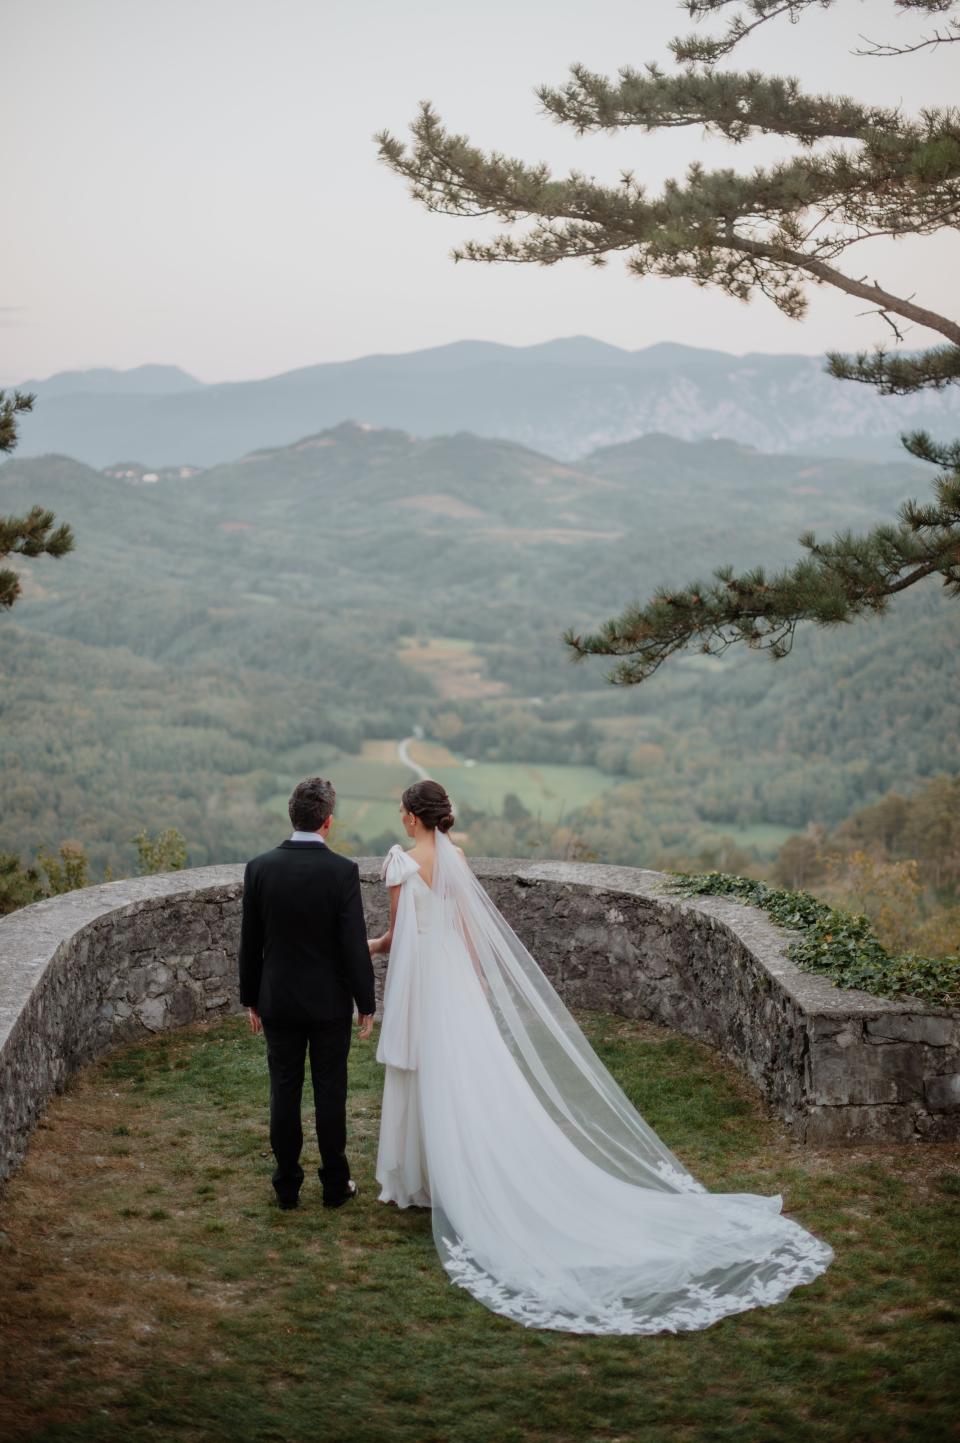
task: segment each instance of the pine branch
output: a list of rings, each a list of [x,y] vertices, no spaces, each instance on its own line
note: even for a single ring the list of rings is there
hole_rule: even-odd
[[[64,523],[54,530],[55,513],[36,505],[24,518],[0,517],[0,562],[15,554],[32,558],[45,554],[58,559],[74,548],[74,537],[70,526]],[[13,452],[18,440],[17,416],[32,410],[35,396],[15,391],[9,395],[0,389],[0,452]],[[18,573],[9,568],[0,568],[0,610],[11,608],[20,596],[22,589]]]
[[[671,41],[670,48],[678,62],[711,64],[733,50],[744,38],[769,20],[785,14],[795,23],[803,10],[817,4],[824,8],[832,0],[748,0],[744,7],[753,18],[749,21],[738,15],[729,22],[725,35],[719,38],[709,38],[695,35]],[[726,8],[739,0],[686,0],[686,8],[693,19],[697,20]]]
[[[912,121],[893,109],[862,105],[845,97],[805,95],[794,79],[712,71],[711,66],[760,25],[785,14],[794,22],[815,3],[827,9],[835,0],[685,0],[695,20],[737,8],[724,37],[674,42],[673,53],[688,69],[670,77],[651,64],[643,73],[625,66],[613,82],[576,64],[565,87],[537,91],[546,112],[581,133],[636,127],[649,132],[697,124],[737,142],[759,132],[797,141],[803,154],[746,174],[691,165],[683,180],[669,180],[658,197],[649,198],[631,170],[610,186],[576,171],[556,179],[547,167],[476,148],[465,136],[448,133],[429,103],[422,104],[409,149],[386,131],[377,136],[382,160],[410,183],[411,194],[430,211],[457,216],[495,216],[509,226],[529,221],[527,232],[465,242],[452,251],[455,261],[550,265],[573,258],[602,266],[612,254],[624,253],[631,274],[687,278],[745,301],[763,294],[789,317],[803,317],[808,283],[827,285],[866,301],[901,341],[900,319],[933,330],[950,343],[909,356],[876,353],[829,357],[830,372],[900,394],[960,381],[960,325],[953,318],[839,267],[837,260],[860,241],[878,236],[929,235],[960,226],[960,111],[928,108]],[[574,659],[596,654],[620,658],[611,679],[624,685],[644,681],[671,655],[692,645],[713,656],[738,642],[785,657],[801,620],[828,627],[885,610],[891,597],[938,573],[952,595],[960,596],[960,443],[941,446],[919,433],[903,439],[913,455],[946,468],[926,506],[911,500],[900,509],[898,524],[877,527],[865,536],[839,535],[827,544],[802,536],[806,557],[769,578],[761,567],[737,577],[728,566],[680,590],[661,588],[648,604],[633,606],[592,636],[566,636]],[[894,0],[900,8],[944,14],[956,0]]]
[[[453,250],[453,259],[479,262],[551,265],[574,257],[602,265],[610,253],[629,252],[628,268],[634,275],[684,276],[744,300],[758,290],[792,318],[803,316],[806,302],[801,283],[806,276],[871,301],[886,311],[930,328],[960,345],[960,327],[948,317],[840,271],[831,261],[856,240],[872,234],[922,234],[960,223],[960,113],[934,110],[894,131],[869,130],[858,156],[842,150],[787,162],[743,176],[729,170],[708,172],[695,163],[688,171],[685,184],[669,180],[661,197],[649,201],[631,173],[623,174],[618,187],[604,186],[576,171],[558,181],[544,164],[531,165],[497,152],[485,154],[462,136],[447,132],[428,102],[413,124],[411,148],[385,131],[378,136],[381,159],[410,182],[412,195],[430,210],[457,216],[496,215],[510,225],[522,217],[533,221],[526,235],[503,233],[486,242],[469,241]],[[834,222],[828,233],[819,228],[828,218]]]
[[[870,131],[903,132],[899,111],[865,105],[848,98],[804,95],[796,78],[765,77],[758,72],[689,72],[670,76],[651,63],[643,74],[630,67],[622,67],[617,84],[577,63],[571,67],[572,80],[562,88],[540,87],[536,92],[546,111],[561,123],[571,125],[578,134],[636,126],[646,131],[698,125],[738,142],[757,132],[783,135],[809,145],[819,139],[861,138]]]
[[[33,394],[14,391],[11,395],[0,389],[0,452],[9,453],[15,449],[18,438],[17,415],[32,411],[35,398]]]
[[[884,614],[892,597],[934,575],[940,575],[950,594],[960,598],[960,442],[940,447],[923,432],[903,439],[914,456],[952,467],[935,482],[933,503],[924,505],[909,500],[900,509],[898,525],[881,525],[859,538],[846,531],[825,544],[808,534],[799,539],[808,554],[794,565],[768,577],[762,566],[737,577],[731,567],[718,568],[711,583],[696,581],[681,589],[660,588],[646,605],[635,605],[591,635],[564,635],[574,661],[597,655],[622,658],[609,677],[614,684],[635,685],[647,680],[669,657],[692,647],[716,657],[738,642],[781,659],[789,654],[797,626],[805,621],[824,627],[846,624],[865,614]]]
[[[12,555],[35,558],[44,554],[58,559],[74,548],[74,536],[70,526],[64,523],[55,529],[55,513],[36,505],[26,516],[19,518],[0,516],[0,561]],[[21,594],[21,586],[18,574],[10,569],[2,569],[0,573],[0,610],[12,607]]]
[[[747,15],[737,14],[729,21],[725,34],[718,37],[705,37],[697,34],[678,38],[671,42],[669,48],[679,62],[709,66],[728,54],[757,28],[771,20],[787,14],[792,23],[798,23],[804,11],[812,8],[831,9],[837,0],[684,0],[685,8],[695,22],[717,14],[735,5]],[[934,37],[913,45],[901,46],[874,43],[869,51],[855,53],[859,55],[882,56],[902,55],[960,37],[935,32]],[[957,0],[893,0],[895,7],[902,10],[918,10],[928,14],[944,14],[957,9]],[[950,20],[951,31],[957,28],[957,21]]]
[[[935,442],[926,431],[919,430],[901,435],[901,441],[907,451],[918,459],[960,473],[960,441],[945,444]]]
[[[890,354],[885,348],[878,348],[872,353],[861,352],[852,357],[832,352],[828,354],[827,372],[838,379],[853,380],[873,386],[883,395],[906,395],[925,389],[940,389],[960,380],[960,345],[933,348],[914,355]]]
[[[890,43],[873,41],[863,37],[869,48],[852,52],[859,57],[870,57],[891,58],[915,53],[920,50],[928,48],[937,48],[941,45],[960,41],[960,21],[950,21],[948,32],[935,30],[931,36],[926,37],[915,43],[906,45],[895,45]]]
[[[869,283],[849,276],[816,257],[792,251],[784,247],[770,246],[739,237],[735,247],[747,254],[761,255],[779,265],[791,265],[806,272],[818,281],[826,282],[849,294],[875,302],[886,312],[891,312],[942,334],[954,342],[955,347],[960,346],[960,324],[928,308],[917,305],[908,298],[898,297],[880,287],[877,282]]]

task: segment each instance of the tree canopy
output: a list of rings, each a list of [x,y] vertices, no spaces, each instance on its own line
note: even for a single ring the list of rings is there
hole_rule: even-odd
[[[796,22],[809,7],[831,8],[833,0],[686,0],[684,7],[695,20],[731,13],[723,35],[679,37],[670,47],[679,69],[624,66],[614,80],[574,64],[567,84],[536,91],[545,111],[580,134],[694,126],[738,144],[755,135],[774,135],[793,143],[792,152],[774,165],[710,170],[697,161],[651,197],[631,170],[606,185],[576,170],[559,179],[545,166],[478,149],[466,137],[448,131],[429,102],[422,103],[409,146],[385,131],[377,136],[381,159],[410,182],[412,195],[429,210],[457,216],[494,216],[510,227],[527,226],[455,248],[454,260],[549,265],[573,258],[601,266],[620,253],[633,276],[683,277],[745,301],[761,294],[793,320],[805,316],[809,285],[826,285],[861,299],[888,325],[891,343],[853,356],[829,355],[830,373],[898,395],[960,382],[960,323],[932,303],[899,294],[846,263],[848,250],[877,237],[927,236],[957,228],[960,217],[960,110],[947,106],[925,108],[915,117],[843,96],[807,94],[797,79],[718,68],[752,30],[781,16]],[[809,534],[799,539],[806,553],[794,566],[772,572],[761,564],[739,575],[721,565],[710,580],[659,589],[648,603],[633,605],[591,635],[566,634],[575,658],[598,654],[619,658],[611,680],[629,684],[645,680],[671,655],[692,645],[713,655],[739,640],[784,657],[800,620],[830,626],[885,609],[893,595],[935,574],[953,595],[960,596],[960,443],[944,444],[919,431],[903,438],[910,454],[939,468],[931,502],[905,501],[896,520],[859,536],[845,532],[824,543]],[[905,46],[869,39],[864,54],[879,58],[960,40],[960,8],[950,0],[893,0],[895,8],[938,17],[935,29]],[[943,339],[923,351],[903,351],[904,326],[923,326]]]

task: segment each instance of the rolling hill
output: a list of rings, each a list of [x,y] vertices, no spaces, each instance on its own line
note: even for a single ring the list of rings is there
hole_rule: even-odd
[[[349,763],[378,738],[387,748],[418,725],[479,765],[577,768],[565,814],[589,827],[592,847],[611,860],[651,862],[689,847],[705,833],[833,823],[887,791],[957,767],[955,709],[960,667],[957,609],[933,585],[897,599],[888,618],[826,633],[804,630],[788,663],[746,654],[685,658],[636,691],[609,688],[602,665],[569,666],[559,639],[565,625],[592,626],[662,581],[683,582],[719,563],[788,562],[800,530],[869,526],[929,483],[924,468],[756,452],[743,444],[652,436],[599,450],[570,465],[517,443],[464,433],[422,439],[403,431],[344,423],[185,477],[137,486],[65,457],[13,458],[0,467],[0,513],[17,513],[40,501],[76,527],[77,550],[62,561],[26,563],[24,597],[0,628],[0,850],[30,851],[74,835],[88,842],[96,862],[130,867],[134,831],[176,824],[186,833],[193,862],[241,857],[276,835],[276,798],[302,772]],[[597,773],[608,779],[585,804],[582,783]]]

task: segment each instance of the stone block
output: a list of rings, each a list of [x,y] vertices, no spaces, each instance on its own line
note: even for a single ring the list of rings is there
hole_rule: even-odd
[[[918,1136],[915,1114],[908,1108],[901,1106],[829,1106],[813,1105],[796,1121],[795,1126],[803,1141],[809,1144],[837,1144],[854,1141],[859,1142],[914,1141]]]
[[[922,1097],[926,1060],[922,1050],[907,1044],[892,1043],[882,1048],[845,1040],[841,1045],[835,1038],[811,1048],[807,1060],[807,1076],[810,1102],[814,1105],[887,1104],[910,1101]]]
[[[960,1072],[947,1075],[939,1075],[927,1078],[924,1083],[924,1093],[928,1108],[934,1112],[951,1112],[960,1111]]]
[[[182,1026],[201,1015],[203,1010],[203,1000],[190,988],[182,985],[175,987],[169,999],[169,1026]]]
[[[134,1014],[146,1030],[157,1032],[163,1029],[167,1021],[168,1006],[166,997],[159,996],[146,999],[139,1003],[134,1009]]]
[[[951,1045],[960,1046],[960,1019],[943,1016],[912,1013],[889,1013],[876,1018],[867,1018],[864,1023],[865,1033],[869,1039],[885,1042],[890,1040],[925,1043],[930,1046],[941,1047]]]
[[[960,1139],[960,1113],[954,1112],[922,1113],[918,1114],[916,1119],[917,1135],[922,1142],[954,1142]]]
[[[197,979],[230,976],[235,976],[237,969],[236,957],[218,949],[201,952],[188,961],[187,968],[191,976]]]
[[[149,980],[147,986],[147,994],[152,997],[158,997],[169,991],[174,975],[170,968],[161,962],[155,962],[152,967],[145,969],[149,974]]]
[[[110,989],[116,995],[125,997],[130,1003],[135,1004],[148,996],[152,977],[152,968],[146,965],[133,967],[125,973],[118,973]]]

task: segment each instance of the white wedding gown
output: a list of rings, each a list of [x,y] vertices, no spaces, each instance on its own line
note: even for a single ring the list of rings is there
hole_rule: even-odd
[[[642,1334],[703,1328],[725,1316],[778,1301],[827,1269],[832,1249],[781,1214],[781,1197],[707,1193],[656,1137],[602,1065],[542,972],[488,897],[454,845],[438,831],[433,883],[428,888],[415,862],[397,845],[384,860],[383,880],[401,890],[388,970],[378,1060],[387,1064],[377,1168],[381,1202],[431,1207],[436,1247],[450,1278],[491,1309],[528,1327],[597,1334]]]

